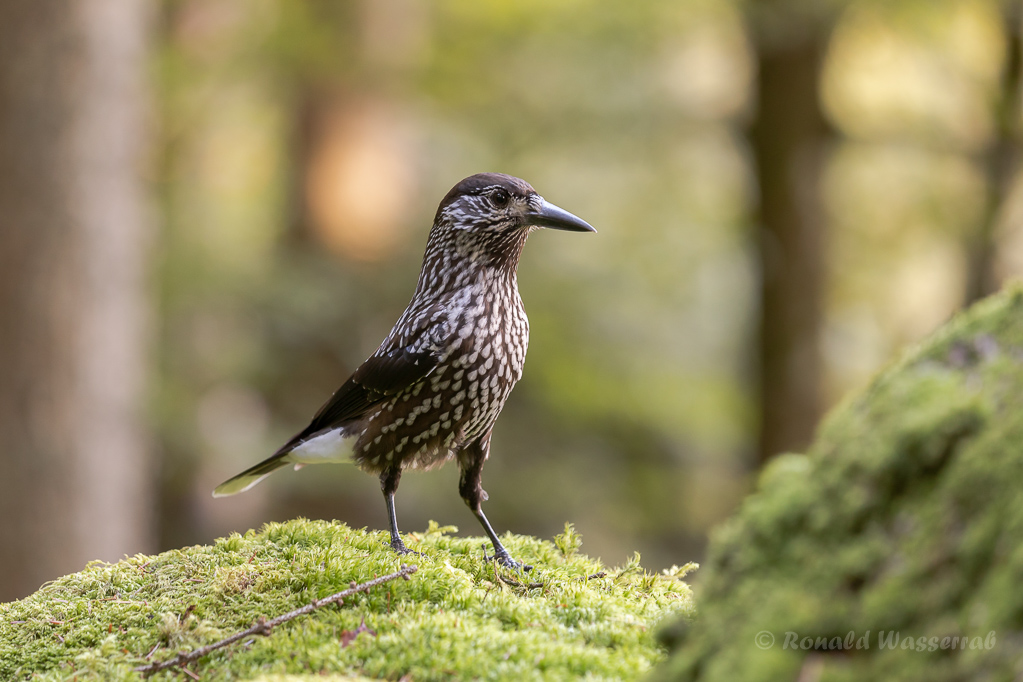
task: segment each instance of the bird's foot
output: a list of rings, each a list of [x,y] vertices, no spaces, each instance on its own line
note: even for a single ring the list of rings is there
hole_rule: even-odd
[[[400,555],[406,555],[411,554],[419,556],[423,556],[421,553],[407,548],[403,542],[399,539],[393,540],[389,543],[391,548]]]
[[[514,570],[528,572],[532,570],[533,566],[518,561],[506,553],[496,557],[497,561],[503,565]]]
[[[495,548],[495,554],[491,556],[487,554],[485,544],[483,547],[485,561],[495,561],[504,566],[514,570],[527,572],[532,570],[533,566],[515,560],[507,551],[503,546]]]

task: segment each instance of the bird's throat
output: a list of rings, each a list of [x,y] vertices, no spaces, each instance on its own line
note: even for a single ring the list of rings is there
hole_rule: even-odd
[[[517,268],[525,241],[528,235],[528,229],[512,227],[502,231],[490,230],[479,232],[459,232],[454,235],[453,254],[462,261],[461,265],[469,267],[495,269],[513,273]]]

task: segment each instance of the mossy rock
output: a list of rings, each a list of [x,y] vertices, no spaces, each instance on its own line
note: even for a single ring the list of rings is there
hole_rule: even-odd
[[[1023,291],[1015,287],[964,312],[831,413],[807,455],[785,455],[772,462],[761,475],[757,492],[746,500],[739,513],[714,533],[697,597],[699,614],[693,624],[672,629],[677,650],[656,677],[679,680],[1011,680],[1023,669],[1023,625]]]
[[[663,618],[691,613],[691,590],[681,579],[689,567],[648,575],[636,559],[620,569],[609,569],[577,552],[579,538],[569,528],[552,543],[510,534],[503,539],[512,554],[536,566],[531,573],[516,573],[485,560],[481,538],[455,538],[434,524],[424,534],[408,533],[405,541],[422,555],[397,556],[386,544],[387,534],[352,529],[342,524],[300,519],[195,547],[126,559],[116,564],[92,563],[84,570],[48,584],[27,599],[0,605],[0,680],[140,680],[135,667],[201,646],[249,627],[261,617],[271,618],[378,576],[397,571],[402,563],[416,563],[418,570],[408,581],[396,580],[279,626],[271,634],[214,652],[189,668],[203,680],[258,680],[276,682],[378,678],[441,679],[635,679],[665,656],[652,631]],[[149,679],[186,679],[181,672],[161,672]],[[368,630],[350,638],[363,622]]]

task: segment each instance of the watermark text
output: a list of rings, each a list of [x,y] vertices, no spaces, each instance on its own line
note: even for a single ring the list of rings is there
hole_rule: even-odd
[[[939,650],[991,650],[997,645],[997,636],[995,630],[983,635],[916,636],[916,637],[897,631],[880,630],[873,634],[870,630],[859,633],[850,630],[845,636],[801,636],[798,632],[788,631],[781,633],[780,647],[784,650],[825,651],[862,650],[874,648],[881,650],[905,650],[921,652],[931,652]],[[754,639],[755,646],[763,650],[771,649],[779,642],[774,632],[764,630],[757,633]]]

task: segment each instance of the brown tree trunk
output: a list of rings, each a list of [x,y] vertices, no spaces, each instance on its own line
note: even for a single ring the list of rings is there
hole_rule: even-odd
[[[819,78],[827,36],[815,28],[804,26],[802,31],[789,31],[783,37],[758,35],[757,115],[751,133],[759,191],[759,239],[762,281],[759,350],[761,418],[758,453],[760,463],[781,452],[802,450],[809,444],[821,412],[821,362],[819,345],[822,323],[822,303],[824,280],[824,218],[818,189],[830,130],[819,105]]]
[[[993,103],[996,127],[994,137],[984,159],[987,185],[986,205],[978,229],[973,233],[967,246],[969,261],[966,300],[967,305],[996,291],[1000,285],[995,266],[997,232],[1004,205],[1011,191],[1019,165],[1019,124],[1020,108],[1019,101],[1023,87],[1023,42],[1021,38],[1021,9],[1018,0],[1002,4],[1004,34],[1006,43],[1006,61],[1003,69],[1001,85]]]
[[[150,228],[141,169],[144,160],[146,48],[150,5],[143,0],[4,0],[0,6],[0,448],[0,601],[23,597],[47,580],[78,569],[91,559],[116,560],[123,555],[151,549],[151,485],[143,424],[147,334],[146,257]]]

